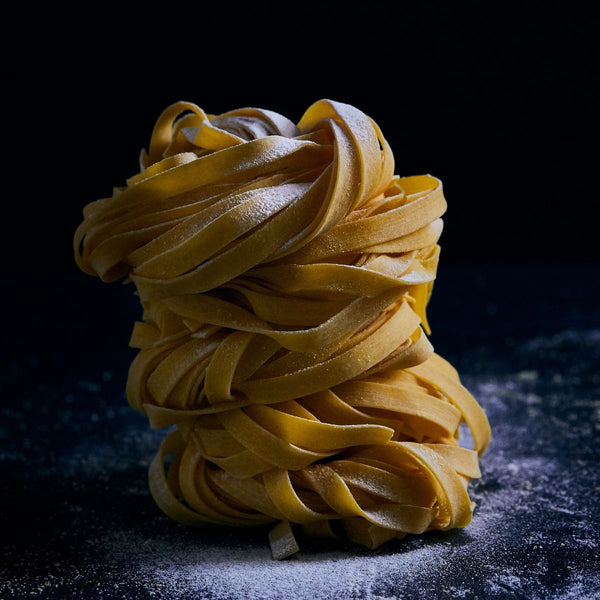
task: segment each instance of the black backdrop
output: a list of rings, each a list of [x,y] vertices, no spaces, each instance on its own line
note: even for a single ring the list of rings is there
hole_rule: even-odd
[[[95,2],[31,9],[31,14],[13,23],[22,39],[7,67],[14,110],[9,117],[9,152],[22,143],[17,161],[24,185],[6,206],[17,215],[2,242],[18,240],[21,252],[10,251],[5,272],[16,276],[33,267],[45,273],[75,273],[70,242],[85,203],[105,195],[137,170],[140,149],[147,145],[155,119],[170,102],[189,99],[213,114],[244,106],[268,107],[297,121],[309,104],[324,97],[353,104],[377,120],[394,151],[398,175],[430,173],[442,179],[449,204],[442,241],[442,262],[533,262],[582,261],[598,258],[594,212],[598,201],[594,183],[599,60],[597,38],[598,18],[568,2],[489,3],[485,2],[369,2],[356,3],[287,3],[271,2],[170,4]]]
[[[113,598],[174,598],[209,597],[216,589],[232,597],[240,580],[255,589],[238,597],[323,598],[333,592],[372,590],[379,597],[545,598],[599,598],[599,427],[600,301],[596,206],[599,19],[573,2],[402,2],[316,3],[284,2],[138,3],[111,0],[104,2],[25,4],[5,8],[2,140],[4,144],[0,289],[2,340],[0,347],[0,531],[0,597],[5,598]],[[396,541],[386,549],[361,553],[361,571],[338,558],[358,556],[353,546],[321,562],[321,548],[308,547],[303,557],[274,570],[263,534],[191,532],[162,517],[147,491],[147,466],[165,432],[148,430],[146,419],[128,408],[124,395],[128,367],[136,352],[127,343],[141,307],[130,286],[106,285],[78,271],[72,257],[72,237],[86,203],[105,196],[137,171],[140,148],[147,146],[155,119],[168,104],[181,99],[195,102],[212,114],[247,105],[273,109],[297,121],[312,102],[327,97],[355,105],[377,120],[394,151],[398,175],[430,173],[442,178],[448,203],[438,278],[429,311],[434,348],[454,364],[491,419],[493,438],[480,481],[471,487],[477,507],[471,528]],[[294,567],[311,566],[302,580]],[[195,571],[209,577],[186,580]]]

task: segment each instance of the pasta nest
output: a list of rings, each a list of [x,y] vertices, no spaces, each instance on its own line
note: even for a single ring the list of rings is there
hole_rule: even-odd
[[[180,101],[166,108],[155,124],[148,150],[141,153],[141,171],[107,197],[88,204],[74,238],[75,260],[82,270],[107,282],[125,278],[134,285],[144,313],[134,326],[130,344],[139,350],[128,372],[127,395],[131,407],[147,415],[151,428],[171,428],[149,469],[149,484],[156,503],[170,517],[187,525],[269,526],[273,556],[280,559],[299,550],[293,530],[312,536],[347,537],[372,549],[394,537],[466,526],[473,512],[466,485],[480,474],[478,459],[488,445],[491,430],[484,412],[450,364],[432,350],[426,313],[438,263],[445,200],[440,180],[430,175],[403,177],[394,174],[394,155],[376,123],[354,106],[324,99],[308,108],[297,125],[273,111],[247,108],[211,116],[194,104]],[[469,428],[474,447],[459,446],[460,424]]]

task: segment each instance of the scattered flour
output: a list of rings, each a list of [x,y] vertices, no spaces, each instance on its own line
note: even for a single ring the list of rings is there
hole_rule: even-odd
[[[190,530],[170,521],[154,505],[148,494],[145,469],[163,433],[151,431],[118,397],[112,404],[101,401],[122,386],[118,378],[103,374],[68,383],[56,392],[57,420],[35,409],[36,387],[20,405],[0,407],[5,422],[3,437],[26,420],[27,425],[18,438],[8,437],[2,451],[3,464],[21,467],[3,471],[16,516],[23,505],[32,523],[21,523],[21,532],[7,541],[0,555],[0,598],[7,600],[33,598],[142,600],[147,599],[284,600],[466,598],[520,598],[547,600],[589,600],[600,597],[600,547],[598,447],[598,431],[585,425],[598,420],[597,382],[579,366],[578,348],[590,356],[600,336],[565,334],[530,340],[528,352],[535,352],[535,367],[525,364],[491,373],[470,371],[463,380],[488,412],[493,431],[492,445],[482,461],[482,478],[470,486],[476,506],[473,522],[463,530],[430,533],[391,542],[373,551],[349,544],[301,542],[301,552],[281,562],[272,560],[265,531]],[[553,376],[556,356],[564,360],[560,379]],[[60,453],[58,439],[69,442]],[[9,516],[0,521],[9,531]],[[34,367],[19,365],[16,371]]]

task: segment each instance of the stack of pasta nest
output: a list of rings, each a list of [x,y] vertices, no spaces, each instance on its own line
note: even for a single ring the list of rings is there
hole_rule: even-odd
[[[131,407],[146,414],[152,427],[170,429],[149,470],[150,490],[162,511],[185,525],[267,526],[274,558],[283,558],[298,551],[294,529],[310,536],[345,537],[372,549],[393,538],[468,525],[473,509],[466,486],[480,474],[478,458],[487,448],[491,433],[485,414],[451,365],[432,350],[426,311],[437,269],[445,201],[440,180],[430,176],[397,177],[391,149],[374,121],[353,106],[323,99],[309,107],[297,125],[274,111],[248,108],[210,116],[195,104],[180,101],[166,108],[155,124],[148,150],[141,153],[141,171],[107,197],[88,204],[74,238],[75,258],[81,269],[106,281],[132,281],[144,312],[134,326],[130,344],[140,350],[130,368],[126,392]],[[473,448],[459,446],[460,424],[468,425]]]

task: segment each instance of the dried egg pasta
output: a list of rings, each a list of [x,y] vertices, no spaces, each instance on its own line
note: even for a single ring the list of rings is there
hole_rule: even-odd
[[[483,410],[462,384],[455,369],[432,350],[426,311],[436,273],[445,202],[441,181],[429,175],[395,176],[392,151],[373,119],[349,105],[323,99],[310,107],[296,125],[276,112],[250,108],[210,116],[193,103],[179,102],[167,108],[156,122],[147,152],[141,152],[141,171],[107,197],[88,204],[74,238],[75,260],[82,270],[107,282],[127,277],[134,284],[144,312],[132,331],[131,346],[140,349],[130,368],[126,393],[131,406],[146,415],[152,428],[176,426],[167,436],[149,470],[150,489],[159,507],[174,520],[189,525],[272,526],[269,537],[274,558],[283,558],[298,551],[294,527],[310,536],[345,537],[371,548],[408,533],[467,526],[473,511],[466,484],[480,475],[478,460],[490,441],[490,428]],[[474,449],[459,447],[459,426],[465,422],[474,440]]]

